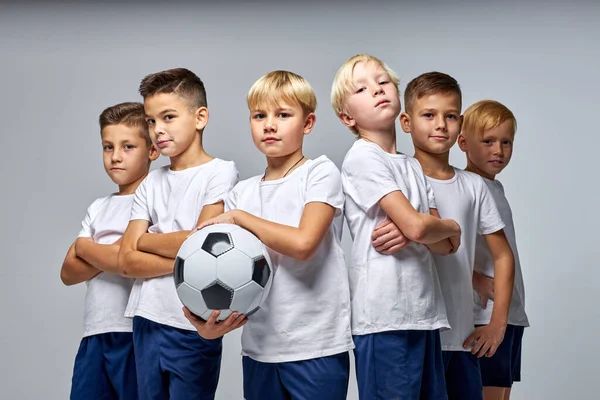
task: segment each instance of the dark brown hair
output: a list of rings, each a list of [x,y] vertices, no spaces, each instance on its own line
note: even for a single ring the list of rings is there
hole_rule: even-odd
[[[410,81],[405,89],[404,98],[406,112],[410,112],[415,102],[420,98],[426,95],[439,94],[445,94],[454,93],[458,95],[461,103],[462,103],[462,95],[460,87],[456,79],[446,74],[434,71],[432,72],[425,73]]]
[[[107,108],[100,114],[99,121],[101,132],[106,126],[122,124],[126,126],[139,128],[141,133],[149,147],[152,143],[148,131],[148,126],[145,118],[145,114],[143,104],[136,102],[124,102]]]
[[[175,93],[182,97],[193,108],[207,107],[206,91],[202,80],[195,74],[189,70],[184,68],[175,68],[148,75],[143,78],[139,87],[139,92],[144,99],[150,96],[161,93]]]

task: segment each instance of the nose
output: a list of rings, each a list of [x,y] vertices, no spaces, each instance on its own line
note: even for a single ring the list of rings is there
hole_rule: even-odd
[[[501,143],[499,142],[495,142],[493,148],[493,154],[500,157],[504,157],[503,147]]]
[[[155,135],[157,136],[161,135],[165,133],[164,125],[161,121],[157,121],[153,124],[152,129],[153,130]]]
[[[380,95],[385,94],[383,87],[378,83],[377,83],[374,88],[374,91],[373,96],[377,96]]]
[[[118,148],[115,148],[112,153],[111,161],[114,163],[118,163],[122,162],[122,149]]]
[[[276,122],[272,116],[270,116],[265,119],[264,132],[267,133],[276,132],[277,130],[277,126]]]
[[[439,130],[446,131],[447,127],[447,125],[446,118],[443,116],[445,115],[438,115],[435,121],[436,123],[436,130]]]

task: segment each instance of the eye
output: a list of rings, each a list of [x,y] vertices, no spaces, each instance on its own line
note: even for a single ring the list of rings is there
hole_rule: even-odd
[[[151,119],[147,119],[146,121],[148,125],[153,125],[155,122],[155,120]]]
[[[103,145],[103,150],[105,151],[109,151],[113,149],[114,148],[110,145],[105,145],[104,147]]]
[[[423,117],[427,118],[431,118],[433,117],[433,113],[425,113],[424,112]]]
[[[379,82],[380,85],[384,85],[390,83],[389,81],[383,81]]]
[[[504,144],[502,145],[510,146],[512,145],[512,141],[508,140],[506,140],[502,142]]]
[[[279,113],[278,116],[281,118],[287,118],[291,115],[289,113],[281,112],[283,113]]]
[[[165,121],[169,121],[173,119],[174,118],[176,118],[172,115],[165,115],[164,119]]]
[[[487,145],[491,145],[492,144],[492,140],[489,139],[486,139],[482,140],[483,143]]]
[[[459,118],[455,115],[453,114],[451,114],[447,116],[447,118],[456,120]]]
[[[262,113],[256,113],[251,117],[254,119],[260,120],[261,119],[265,118],[265,115]]]
[[[128,144],[124,146],[126,150],[131,150],[135,148],[135,146]]]
[[[363,87],[361,87],[354,92],[356,93],[360,93],[364,91],[366,89]]]

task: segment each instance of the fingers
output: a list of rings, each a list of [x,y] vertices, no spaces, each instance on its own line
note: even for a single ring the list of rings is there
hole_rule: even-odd
[[[479,351],[478,350],[477,357],[479,358],[483,357],[488,351],[489,350],[491,346],[490,339],[483,341]]]
[[[463,343],[463,348],[467,349],[473,345],[477,340],[479,337],[479,333],[477,328],[472,334],[467,337]]]
[[[488,297],[484,295],[480,295],[481,303],[482,308],[485,309],[487,308],[488,299],[489,299]]]
[[[493,356],[497,350],[499,346],[498,345],[495,345],[491,346],[487,353],[484,355],[489,358],[493,357]]]
[[[400,237],[388,241],[378,246],[374,246],[375,250],[381,253],[390,254],[406,246],[409,242],[404,237]]]
[[[385,220],[380,223],[375,227],[374,232],[376,232],[381,229],[386,227],[394,223],[388,218],[385,219]]]

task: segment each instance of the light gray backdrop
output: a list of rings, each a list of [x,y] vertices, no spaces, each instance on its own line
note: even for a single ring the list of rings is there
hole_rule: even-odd
[[[58,276],[65,252],[75,237],[87,207],[95,198],[115,190],[102,168],[97,118],[102,109],[119,101],[138,100],[137,87],[143,75],[180,65],[196,72],[206,83],[211,118],[205,134],[205,146],[212,155],[236,161],[242,179],[262,172],[266,162],[251,142],[244,96],[255,79],[273,69],[289,69],[306,77],[313,84],[319,99],[316,128],[306,141],[306,154],[312,158],[325,153],[339,166],[354,137],[336,120],[329,103],[330,84],[336,70],[349,56],[365,51],[383,59],[400,74],[402,90],[410,79],[423,72],[437,69],[454,75],[462,85],[465,106],[483,98],[494,98],[512,107],[519,125],[512,164],[500,177],[512,204],[527,292],[527,307],[532,325],[525,333],[523,356],[523,382],[515,386],[513,399],[597,399],[599,313],[597,303],[599,270],[596,160],[598,145],[598,82],[600,37],[598,1],[555,5],[544,2],[409,2],[402,3],[308,2],[287,5],[274,2],[225,2],[212,6],[191,4],[171,6],[140,2],[129,6],[126,1],[94,5],[54,5],[42,4],[0,5],[0,103],[2,211],[0,290],[0,399],[64,399],[68,396],[73,363],[82,331],[82,310],[85,286],[63,287]],[[239,332],[226,337],[218,399],[239,399],[242,392]],[[410,138],[399,132],[399,150],[411,153]],[[460,168],[465,165],[463,154],[454,148],[451,161]],[[357,399],[356,386],[352,377],[348,398]]]

